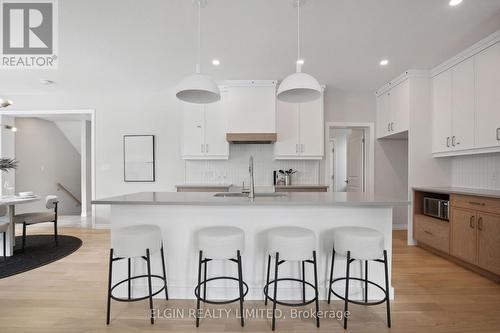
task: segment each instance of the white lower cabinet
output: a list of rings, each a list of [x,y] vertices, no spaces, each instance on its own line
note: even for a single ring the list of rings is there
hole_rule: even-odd
[[[275,159],[322,159],[324,155],[324,104],[323,95],[321,98],[311,102],[299,104],[288,103],[277,100],[277,140],[274,146],[274,155]]]
[[[201,104],[183,103],[182,114],[183,112],[183,123],[182,158],[186,160],[193,159],[203,159],[207,160],[216,159],[229,159],[229,144],[226,140],[226,135],[227,127],[226,123],[227,119],[224,106],[225,96],[225,91],[221,89],[221,101],[205,105]]]

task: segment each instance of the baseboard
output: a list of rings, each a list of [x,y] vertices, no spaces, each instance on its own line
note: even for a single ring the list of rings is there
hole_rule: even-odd
[[[94,227],[94,229],[111,229],[111,225],[109,224],[95,224]]]

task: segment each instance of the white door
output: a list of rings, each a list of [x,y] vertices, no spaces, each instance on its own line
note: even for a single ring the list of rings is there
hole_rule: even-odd
[[[476,131],[476,147],[480,148],[500,146],[500,43],[498,43],[480,53],[476,57]]]
[[[204,133],[205,153],[207,159],[212,158],[216,158],[225,159],[229,158],[229,144],[226,139],[227,126],[224,105],[227,91],[221,90],[221,100],[215,103],[205,104],[205,129]]]
[[[390,102],[389,98],[390,96],[390,92],[386,92],[377,97],[377,104],[376,108],[377,116],[377,138],[382,138],[388,135],[389,133],[391,115],[390,106]]]
[[[295,103],[287,103],[277,100],[277,140],[274,146],[274,153],[275,157],[297,156],[299,153],[299,106]]]
[[[433,103],[432,118],[432,133],[433,147],[432,149],[433,153],[449,151],[451,146],[451,136],[452,113],[451,102],[452,98],[451,93],[451,71],[448,70],[433,78],[432,83],[432,99]]]
[[[204,107],[202,104],[186,103],[182,103],[182,108],[183,128],[182,151],[182,155],[184,159],[193,158],[198,158],[203,156],[205,152],[204,141]]]
[[[346,154],[347,158],[346,168],[347,180],[346,178],[347,186],[347,192],[364,192],[364,129],[353,129],[351,133],[347,139],[347,150]]]
[[[453,150],[461,150],[474,148],[474,129],[475,105],[474,61],[472,57],[452,68],[452,134],[451,145]]]
[[[299,132],[300,144],[299,148],[301,157],[316,157],[321,158],[324,154],[324,131],[323,96],[315,101],[299,104]]]
[[[390,130],[391,134],[404,132],[409,130],[409,97],[410,99],[409,90],[409,80],[405,80],[405,81],[399,84],[391,90],[390,100],[391,106],[391,113],[392,117],[390,126]]]

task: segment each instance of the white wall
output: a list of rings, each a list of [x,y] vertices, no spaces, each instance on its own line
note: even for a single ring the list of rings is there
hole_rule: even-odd
[[[488,154],[453,157],[451,162],[452,180],[452,186],[474,188],[493,189],[500,190],[500,153]]]
[[[80,197],[81,182],[80,163],[80,155],[56,125],[52,122],[36,118],[16,118],[16,125],[17,129],[15,144],[15,151],[18,167],[15,174],[16,180],[16,193],[23,191],[32,191],[43,197],[47,195],[58,195],[60,200],[58,208],[61,215],[80,215],[80,206],[63,191],[57,191],[57,183],[61,183],[78,198]],[[45,210],[44,199],[40,201],[19,206],[17,210],[21,213],[25,212]]]
[[[6,129],[0,127],[1,138],[0,147],[0,157],[5,158],[15,158],[15,141],[16,133]],[[15,172],[16,171],[12,170],[7,172],[0,172],[0,195],[13,195],[15,192]],[[15,126],[15,120],[13,117],[5,116],[0,116],[0,123],[4,125],[8,125]]]

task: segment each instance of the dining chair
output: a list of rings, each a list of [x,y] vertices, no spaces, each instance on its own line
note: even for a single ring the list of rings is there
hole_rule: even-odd
[[[19,214],[14,216],[14,220],[16,224],[23,224],[22,245],[22,251],[24,251],[26,242],[26,226],[36,224],[50,222],[54,223],[54,238],[56,246],[58,246],[57,220],[58,218],[58,197],[53,195],[48,195],[45,200],[45,204],[47,209],[52,211],[36,212]]]

